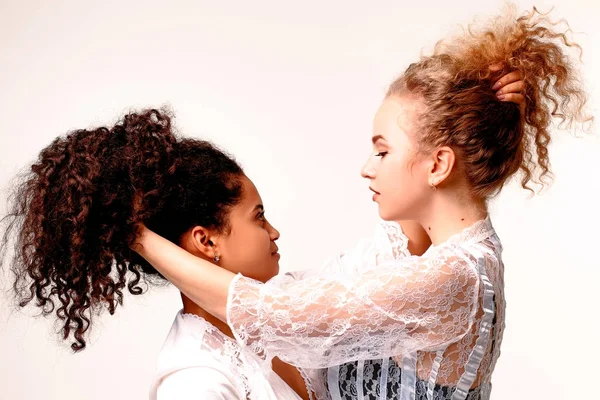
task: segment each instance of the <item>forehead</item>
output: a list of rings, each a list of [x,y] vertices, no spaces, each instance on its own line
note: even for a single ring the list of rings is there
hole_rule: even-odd
[[[413,131],[418,114],[421,107],[421,102],[417,99],[411,96],[388,96],[382,103],[375,116],[374,121],[374,135],[383,135],[388,141],[392,140],[394,136],[400,133],[408,134]]]
[[[258,204],[262,204],[262,200],[258,191],[254,184],[249,178],[244,175],[242,177],[243,193],[243,197],[242,202],[249,206],[253,208]]]

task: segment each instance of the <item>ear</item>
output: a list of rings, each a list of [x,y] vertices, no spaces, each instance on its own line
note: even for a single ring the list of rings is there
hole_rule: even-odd
[[[217,240],[218,236],[212,231],[201,226],[195,226],[190,232],[188,236],[186,246],[191,253],[202,256],[210,260],[214,259],[217,252]]]
[[[454,167],[456,159],[454,151],[449,146],[443,146],[433,151],[432,156],[432,161],[428,175],[429,185],[437,187],[445,181],[450,175]]]

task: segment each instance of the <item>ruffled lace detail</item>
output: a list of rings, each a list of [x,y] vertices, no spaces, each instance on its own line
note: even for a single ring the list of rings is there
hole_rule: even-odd
[[[246,396],[250,396],[251,390],[249,383],[249,376],[254,372],[250,369],[242,361],[242,352],[238,343],[229,337],[225,335],[213,325],[198,315],[187,313],[181,313],[184,319],[189,318],[193,319],[196,323],[201,325],[201,329],[195,332],[197,334],[203,334],[203,344],[206,351],[207,349],[215,359],[221,360],[224,364],[228,365],[230,370],[234,372],[239,377],[239,381],[243,388]]]

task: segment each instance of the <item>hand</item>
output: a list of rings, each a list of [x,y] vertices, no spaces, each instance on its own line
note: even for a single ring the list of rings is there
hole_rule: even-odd
[[[134,251],[143,256],[144,245],[143,245],[149,233],[151,233],[150,229],[147,228],[144,223],[139,223],[136,228],[136,237],[135,241],[131,244],[130,248]]]
[[[519,107],[522,114],[525,110],[526,100],[523,94],[525,87],[525,83],[522,79],[522,74],[518,71],[514,71],[500,77],[493,85],[492,90],[496,90],[496,94],[499,100],[516,103]],[[495,71],[500,71],[503,67],[502,63],[490,65],[490,70]]]

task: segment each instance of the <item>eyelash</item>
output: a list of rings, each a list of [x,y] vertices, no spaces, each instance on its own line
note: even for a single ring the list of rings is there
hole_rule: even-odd
[[[380,152],[375,155],[377,157],[383,157],[381,158],[385,157],[386,154],[387,156],[388,152]]]
[[[258,214],[257,219],[263,222],[265,221],[265,212],[262,212]]]

